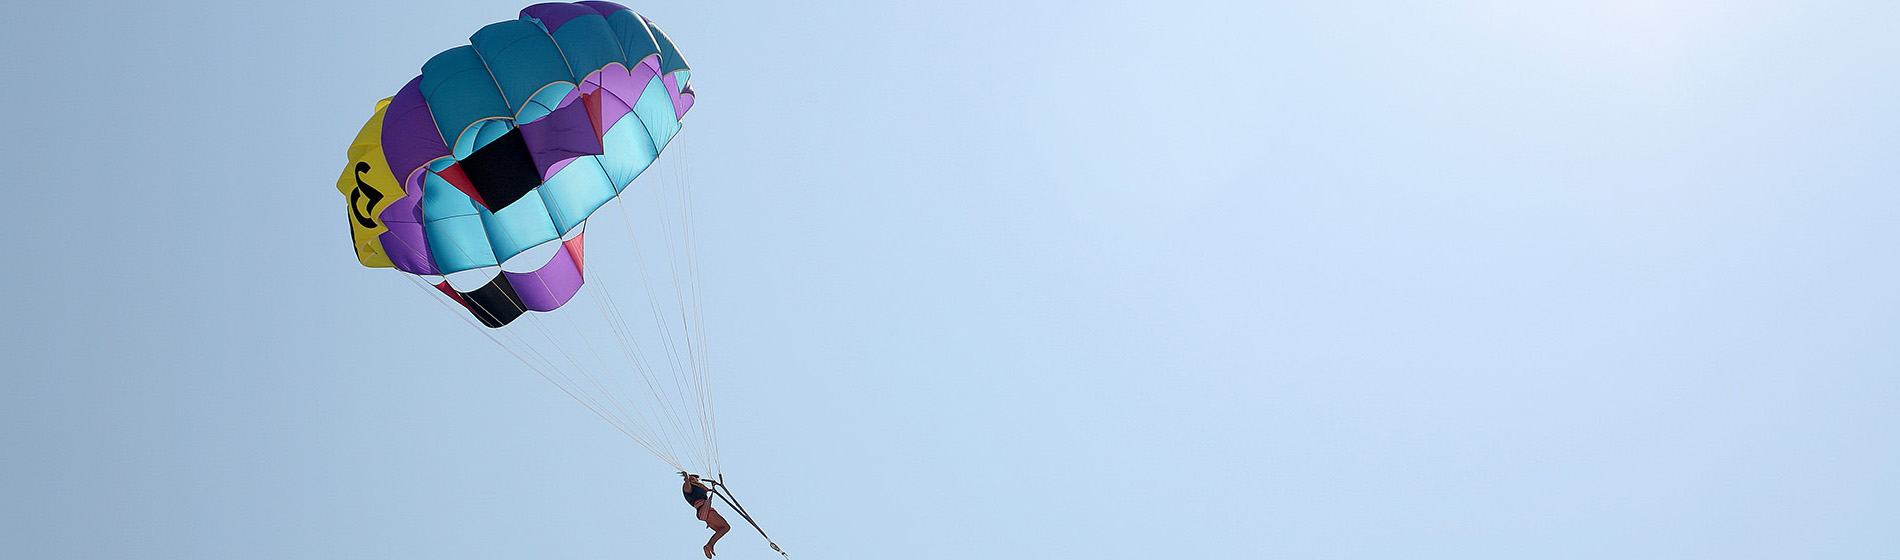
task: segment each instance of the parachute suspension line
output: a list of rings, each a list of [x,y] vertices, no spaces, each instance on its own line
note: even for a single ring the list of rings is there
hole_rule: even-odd
[[[515,305],[517,312],[526,316],[528,320],[542,336],[552,346],[574,367],[572,371],[588,382],[594,389],[593,393],[586,391],[582,385],[560,368],[554,368],[569,385],[563,388],[571,387],[587,397],[597,414],[613,423],[617,420],[633,428],[633,432],[666,435],[664,431],[651,428],[658,422],[647,420],[643,414],[636,418],[615,396],[615,392],[607,390],[581,360],[577,359],[560,337],[552,333],[537,315],[519,305]],[[669,462],[677,462],[677,452],[667,437],[647,438],[647,442],[663,450]],[[611,370],[605,363],[578,325],[574,325],[575,330],[572,334],[586,344],[605,374],[611,377]],[[457,249],[468,257],[467,251],[451,238]],[[543,290],[552,295],[553,290],[542,281]],[[525,349],[535,347],[525,341],[520,342]],[[573,316],[564,314],[571,324]],[[611,411],[619,414],[606,414],[609,408],[611,404]],[[510,242],[518,243],[510,234]],[[519,341],[518,333],[510,333],[515,335]],[[601,401],[604,396],[605,406]]]
[[[669,363],[676,364],[668,370],[674,372],[673,390],[670,395],[652,373],[655,369],[645,350],[641,347],[613,293],[619,289],[613,287],[610,279],[616,275],[602,273],[606,269],[597,267],[589,277],[601,280],[601,286],[591,292],[602,298],[594,302],[621,341],[630,366],[640,375],[655,403],[666,411],[682,438],[688,435],[682,418],[688,415],[693,403],[679,392],[686,382],[678,375],[676,356],[672,353],[671,332],[660,323],[662,310],[656,304],[650,305],[659,334],[668,351]],[[633,240],[636,260],[644,267],[637,241]],[[626,197],[616,196],[622,204],[622,216],[626,218]],[[710,453],[701,448],[702,461],[709,461]],[[648,292],[651,297],[650,282],[643,276],[642,281],[649,285]],[[631,232],[631,223],[622,224]],[[677,401],[666,397],[678,397]],[[700,430],[703,435],[703,425]]]
[[[690,155],[689,142],[682,136],[680,142],[679,170],[685,205],[684,217],[686,226],[687,253],[692,282],[696,320],[700,326],[701,346],[706,355],[702,362],[705,368],[704,404],[703,412],[706,417],[715,471],[723,477],[716,419],[716,403],[711,397],[713,378],[710,371],[711,365],[710,346],[707,340],[707,330],[703,315],[702,294],[697,255],[696,212],[693,205],[692,184],[690,177]]]
[[[679,167],[668,160],[678,160],[679,154],[662,154],[655,174],[659,184],[654,192],[654,218],[661,228],[675,303],[680,314],[681,335],[684,340],[687,371],[694,384],[693,391],[698,406],[703,444],[714,459],[709,461],[709,468],[716,468],[717,446],[713,434],[717,430],[710,415],[709,372],[703,332],[704,326],[696,275],[689,269],[685,283],[680,276],[680,254],[684,248],[690,260],[691,231],[687,227],[690,210],[683,197],[668,198],[680,183],[677,173]],[[676,230],[682,238],[677,244],[671,235]],[[680,212],[675,220],[668,214],[669,210]],[[676,207],[669,202],[675,200],[681,203]]]
[[[717,472],[721,469],[717,439],[717,423],[713,413],[711,357],[703,311],[703,293],[696,257],[697,249],[695,217],[691,196],[691,184],[686,174],[689,163],[685,139],[676,134],[681,149],[674,159],[677,164],[670,167],[677,173],[678,196],[683,249],[684,249],[691,306],[691,321],[697,327],[691,332],[697,339],[698,356],[694,363],[698,366],[697,376],[701,403],[700,412],[706,427],[704,435],[711,455],[712,468]]]
[[[672,402],[665,398],[666,392],[656,387],[638,345],[629,332],[625,332],[624,319],[615,308],[611,310],[605,300],[611,296],[612,289],[602,285],[594,291],[604,297],[594,300],[595,307],[607,321],[628,360],[628,365],[642,380],[658,409],[664,413],[672,426],[681,433],[685,431],[678,412],[674,408]],[[624,388],[618,387],[619,377],[612,377],[620,391],[624,393]],[[607,275],[599,275],[600,279]]]
[[[677,463],[677,453],[663,441],[640,435],[657,433],[643,417],[637,418],[627,412],[625,408],[612,400],[612,394],[605,391],[588,392],[582,383],[573,379],[568,370],[558,367],[532,344],[523,339],[516,329],[489,329],[467,321],[495,341],[495,331],[499,331],[501,336],[508,337],[547,363],[554,376],[542,375],[545,379],[605,420],[612,426],[670,464]],[[580,375],[598,389],[599,383],[588,372],[544,325],[538,324],[538,319],[530,314],[530,321],[536,321],[535,328],[573,367],[571,371]],[[608,403],[601,403],[601,396],[607,397]]]
[[[626,407],[614,396],[615,392],[607,390],[600,380],[576,360],[572,356],[558,337],[551,335],[538,315],[531,314],[526,317],[560,351],[576,364],[578,372],[593,388],[596,393],[605,397],[614,408],[620,412],[620,416],[631,421],[635,415],[627,412]],[[646,432],[658,435],[655,442],[677,459],[678,453],[678,446],[666,429],[653,429],[660,422],[656,419],[647,419],[643,413],[640,417]],[[612,377],[610,368],[599,357],[598,352],[594,352],[597,362],[602,366],[604,376]],[[576,326],[576,336],[593,351],[592,344]],[[571,323],[573,317],[567,316]]]
[[[685,245],[683,240],[677,246],[670,232],[679,231],[682,236],[686,235],[683,216],[677,220],[669,220],[668,210],[672,207],[668,202],[668,196],[675,189],[668,185],[669,172],[677,167],[663,163],[659,175],[661,185],[654,190],[654,209],[656,221],[662,225],[662,239],[669,267],[669,275],[685,344],[686,365],[694,384],[694,393],[699,400],[701,415],[699,419],[702,430],[703,445],[710,448],[712,444],[703,411],[706,404],[705,385],[706,370],[702,367],[703,359],[701,355],[703,344],[695,344],[698,301],[694,298],[690,307],[682,290],[679,261],[679,247]]]
[[[611,374],[613,368],[607,365],[593,346],[591,340],[584,335],[577,336],[585,343],[596,358],[596,362],[600,364],[606,377],[618,386],[618,377]],[[590,377],[589,381],[603,394],[608,395],[609,399],[618,402],[613,396],[625,391],[610,391],[597,380]],[[679,429],[678,418],[667,410],[663,410],[665,420],[676,429]],[[573,318],[573,314],[561,314],[578,335],[583,332]],[[661,430],[661,435],[670,436],[670,432]],[[671,437],[667,437],[670,443],[676,443],[671,441]]]
[[[656,329],[664,345],[673,383],[670,392],[652,376],[653,370],[609,288],[598,287],[582,297],[600,297],[593,304],[623,352],[627,367],[642,377],[655,407],[635,406],[615,370],[571,313],[562,315],[573,336],[565,337],[552,332],[549,324],[522,304],[510,300],[512,311],[545,340],[545,345],[525,340],[523,327],[489,329],[475,323],[466,313],[458,312],[448,296],[437,301],[535,373],[662,460],[682,471],[682,458],[698,462],[712,472],[720,472],[715,421],[711,407],[709,350],[706,340],[690,190],[679,155],[662,155],[654,196],[655,217],[661,233],[681,333],[672,333],[670,313],[660,303],[660,287],[655,286],[626,206],[631,198],[619,196],[623,223],[634,249]],[[499,317],[482,302],[465,298],[463,306],[473,306],[488,317]],[[447,238],[466,260],[478,262],[454,237]],[[413,275],[409,278],[421,289],[443,295]],[[540,276],[535,276],[544,292],[552,297],[556,292]],[[585,358],[570,343],[578,337],[587,350]],[[587,275],[608,284],[600,266]],[[550,345],[561,358],[560,362],[540,349]],[[403,240],[404,248],[417,257],[423,253]],[[699,447],[685,444],[696,434]]]
[[[649,307],[653,315],[656,330],[660,333],[666,349],[670,370],[674,375],[676,389],[683,389],[691,381],[682,370],[683,361],[678,350],[679,344],[668,324],[668,313],[659,303],[656,290],[651,279],[651,274],[646,265],[643,251],[636,236],[631,229],[632,220],[626,213],[624,200],[620,208],[623,214],[623,224],[627,225],[629,239],[633,246],[640,269],[642,282],[648,297]],[[680,394],[680,399],[685,400],[684,394]],[[661,224],[663,229],[668,226]]]
[[[678,467],[678,462],[665,453],[655,448],[646,441],[603,412],[597,406],[553,379],[542,367],[527,359],[492,333],[493,329],[489,329],[475,323],[466,314],[456,308],[438,291],[429,286],[413,275],[403,274],[420,289],[431,294],[431,298],[442,304],[451,314],[457,316],[530,369],[555,386],[565,394],[600,417],[613,427],[669,464]],[[533,352],[542,362],[547,360],[537,352]],[[551,361],[546,364],[552,366]]]
[[[517,329],[490,329],[474,326],[499,344],[490,330],[500,330],[506,335],[512,335],[523,348],[531,350],[543,360],[556,375],[550,376],[538,371],[544,378],[596,414],[670,465],[679,466],[679,446],[665,429],[658,429],[659,422],[629,413],[588,369],[540,320],[538,315],[516,304],[514,310],[525,316],[546,341],[558,351],[572,367],[572,372],[578,375],[594,388],[593,393],[586,390],[586,386],[576,380],[565,370],[547,358],[516,333],[510,332]],[[469,252],[451,237],[450,241],[463,256],[471,260]],[[587,343],[592,352],[592,344],[577,327],[575,336]],[[491,316],[497,316],[479,302],[473,302]],[[607,367],[595,350],[595,356],[603,368]],[[602,397],[606,397],[607,403],[601,403]],[[558,376],[565,384],[555,380]],[[637,436],[643,432],[647,437]]]
[[[559,368],[552,368],[560,379],[547,378],[556,387],[569,394],[617,429],[627,434],[643,447],[670,464],[678,464],[677,453],[667,441],[651,436],[665,432],[653,428],[654,422],[641,415],[628,414],[625,407],[613,401],[611,392],[600,390],[600,383],[558,343],[557,338],[547,331],[545,325],[536,324],[537,330],[575,367],[573,371],[597,389],[592,392],[585,390],[586,386]],[[485,329],[485,333],[498,330],[505,336],[513,336],[525,348],[533,350],[536,346],[520,339],[519,334],[507,329]],[[609,400],[608,404],[600,402],[603,395]],[[533,317],[529,321],[539,321]]]
[[[659,425],[659,420],[653,420],[644,414],[638,406],[633,406],[633,402],[627,402],[627,397],[623,397],[626,391],[619,386],[619,376],[613,376],[614,369],[600,358],[600,353],[585,336],[578,336],[595,357],[595,363],[599,363],[602,374],[614,387],[612,391],[591,374],[585,374],[585,370],[581,370],[587,377],[587,381],[621,412],[621,416],[630,419],[637,418],[646,433],[666,433],[653,428]],[[572,327],[577,334],[583,332],[571,313],[562,313],[562,317],[568,320],[568,327]],[[538,316],[531,321],[543,321]],[[628,410],[635,410],[636,414],[629,414]]]
[[[709,434],[711,429],[704,414],[707,405],[702,372],[691,364],[693,360],[690,354],[682,356],[680,338],[674,336],[673,329],[668,326],[670,313],[659,302],[660,287],[656,286],[649,266],[637,234],[633,231],[631,214],[626,207],[630,198],[622,195],[619,206],[628,238],[633,248],[642,283],[654,321],[654,327],[664,345],[669,368],[673,375],[675,389],[692,393],[695,398],[689,399],[682,393],[677,395],[682,403],[694,401],[700,411],[700,434],[709,458],[715,453]],[[660,237],[668,239],[670,248],[671,220],[659,220]],[[675,301],[681,305],[682,325],[688,334],[692,331],[685,321],[689,320],[682,300],[676,297]],[[655,174],[663,185],[665,173]],[[675,290],[678,295],[678,276],[674,275]],[[710,458],[706,467],[711,467]]]
[[[630,354],[632,369],[639,374],[656,404],[667,412],[675,421],[675,425],[683,435],[687,431],[679,419],[689,403],[680,399],[677,411],[673,399],[667,398],[671,392],[661,389],[651,373],[652,368],[644,356],[644,351],[640,350],[636,338],[632,337],[629,329],[625,324],[625,320],[611,294],[616,290],[603,281],[603,285],[596,292],[604,296],[599,300],[595,300],[596,306],[605,315],[618,318],[619,322],[614,325],[617,330],[626,332],[627,342],[633,350]],[[599,277],[606,278],[607,274]]]
[[[642,372],[643,377],[656,401],[669,410],[673,410],[672,401],[669,397],[679,397],[679,388],[685,383],[679,378],[676,368],[669,368],[669,372],[674,372],[671,392],[657,386],[665,383],[659,383],[650,375],[646,374],[653,369],[651,365],[647,365]],[[605,296],[605,300],[619,315],[617,302],[611,294],[616,289],[603,285],[603,289],[597,291]],[[662,327],[658,332],[661,336],[662,342],[666,342],[668,334],[657,321],[659,320],[656,314],[656,325]],[[677,401],[682,409],[686,408],[690,402],[681,397]],[[682,425],[680,430],[683,436],[686,431]],[[653,310],[655,314],[660,312],[656,306]],[[640,254],[636,245],[635,254]],[[601,275],[602,279],[607,276]]]
[[[617,429],[627,433],[641,434],[642,422],[628,416],[623,408],[616,405],[610,408],[607,403],[602,403],[598,396],[583,390],[583,385],[566,372],[553,366],[553,362],[543,355],[517,333],[507,330],[500,330],[501,336],[509,337],[522,347],[528,349],[549,363],[559,381],[550,377],[549,381],[565,392],[576,395],[576,399],[605,419]],[[576,362],[564,351],[563,357],[567,358],[572,365]],[[576,364],[575,371],[581,373],[586,372]],[[637,440],[647,442],[648,438],[636,436]]]
[[[653,386],[643,355],[630,333],[626,331],[624,317],[619,314],[617,308],[610,311],[604,301],[611,296],[612,290],[597,286],[592,293],[603,297],[591,299],[597,312],[607,325],[620,349],[628,367],[640,376],[647,386],[650,393],[656,396],[654,400],[669,425],[683,434],[685,430],[680,419],[680,415],[663,396],[664,392]],[[605,375],[615,388],[611,391],[601,390],[606,395],[630,395],[621,382],[620,376],[611,374],[615,369],[600,358],[598,351],[594,350],[590,341],[589,346],[608,375]],[[563,314],[577,334],[583,332],[571,314]],[[596,268],[595,277],[602,278],[607,277]],[[640,411],[642,407],[633,407],[630,402],[624,405]],[[551,296],[553,291],[543,283]],[[660,430],[651,430],[664,434],[668,433]]]
[[[643,422],[633,418],[624,418],[624,410],[618,417],[606,408],[596,396],[580,389],[582,385],[557,368],[552,368],[559,381],[543,373],[543,378],[606,421],[609,425],[627,435],[637,443],[670,464],[678,463],[673,452],[662,443],[640,435],[654,431],[642,427]],[[501,329],[502,336],[512,336],[518,344],[539,356],[541,353],[515,333]],[[493,330],[469,323],[495,340]]]

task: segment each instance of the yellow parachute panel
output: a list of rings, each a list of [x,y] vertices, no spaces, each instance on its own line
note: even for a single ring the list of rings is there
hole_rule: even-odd
[[[361,263],[367,267],[392,267],[378,236],[388,229],[377,216],[390,204],[406,195],[401,183],[390,171],[380,142],[383,121],[390,99],[386,98],[376,103],[374,114],[358,133],[347,152],[350,162],[338,180],[337,189],[348,197],[351,230],[356,252]]]

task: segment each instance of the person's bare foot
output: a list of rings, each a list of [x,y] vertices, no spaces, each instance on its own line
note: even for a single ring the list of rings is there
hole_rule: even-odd
[[[706,558],[710,559],[714,557],[714,550],[712,545],[709,544],[702,547]]]

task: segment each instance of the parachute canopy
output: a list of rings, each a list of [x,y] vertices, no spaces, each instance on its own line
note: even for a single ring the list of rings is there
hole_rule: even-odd
[[[358,260],[367,267],[391,267],[426,279],[488,327],[500,328],[529,311],[552,311],[571,300],[584,281],[583,225],[592,213],[621,192],[659,157],[694,101],[689,69],[669,38],[649,20],[616,3],[591,1],[537,4],[521,10],[519,19],[486,25],[470,37],[470,44],[441,52],[422,65],[421,73],[381,102],[348,149],[349,162],[336,186],[348,198],[350,224]]]

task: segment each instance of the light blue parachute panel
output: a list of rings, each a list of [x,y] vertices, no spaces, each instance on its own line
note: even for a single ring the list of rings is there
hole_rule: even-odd
[[[597,157],[616,193],[626,187],[657,158],[658,152],[646,126],[642,123],[636,107],[634,112],[629,112],[613,125],[602,139],[605,154]]]
[[[677,119],[673,103],[660,78],[650,80],[633,109],[633,114],[637,114],[644,125],[656,151],[665,147],[680,128],[680,123]]]
[[[555,43],[538,24],[524,20],[513,20],[486,25],[470,38],[472,47],[486,64],[506,101],[512,118],[537,91],[552,83],[563,82],[571,86],[576,81]]]
[[[465,129],[477,121],[495,118],[512,118],[513,113],[497,89],[494,80],[473,47],[463,46],[442,52],[424,64],[420,89],[436,125],[447,144],[454,145]]]
[[[557,230],[542,199],[536,196],[526,196],[498,212],[491,213],[485,209],[480,209],[481,220],[486,227],[488,240],[493,248],[493,258],[499,262],[504,261],[536,245],[558,238],[561,234]]]
[[[600,156],[589,156],[576,159],[545,182],[538,190],[559,233],[563,236],[588,218],[590,214],[614,197],[619,190],[609,177],[600,161]],[[610,148],[609,153],[616,152]]]
[[[423,215],[427,217],[423,225],[428,243],[438,269],[444,274],[499,264],[490,245],[481,209],[468,196],[451,184],[432,173],[425,173],[423,183]],[[430,171],[440,171],[455,163],[445,158],[430,163]]]

